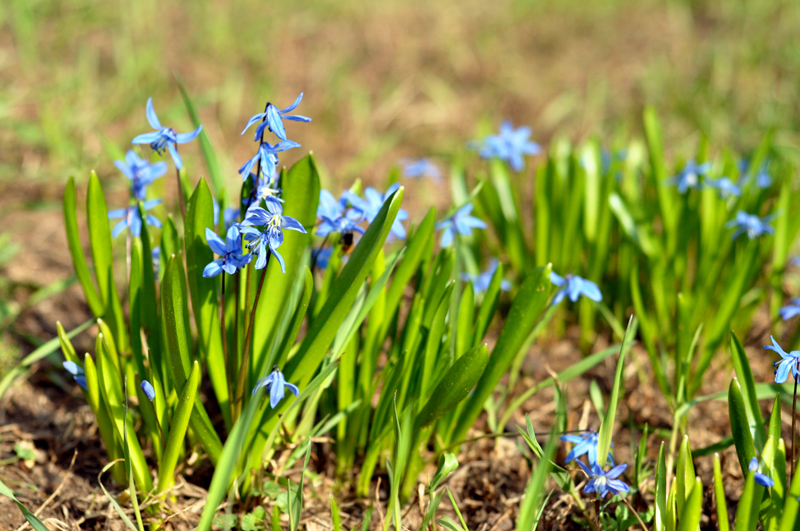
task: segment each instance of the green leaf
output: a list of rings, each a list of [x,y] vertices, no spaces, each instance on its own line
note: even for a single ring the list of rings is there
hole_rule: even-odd
[[[676,480],[677,484],[676,499],[677,510],[679,515],[684,515],[685,505],[687,503],[695,483],[695,470],[693,465],[691,451],[689,445],[689,439],[687,435],[684,435],[679,450],[676,468]]]
[[[780,394],[775,394],[773,405],[769,421],[767,436],[771,436],[776,440],[781,439],[781,401]]]
[[[699,529],[700,520],[702,515],[703,487],[702,482],[699,477],[695,477],[691,484],[691,491],[688,495],[682,511],[680,513],[678,527],[678,531],[694,531]],[[678,487],[680,490],[680,483]]]
[[[12,490],[7,487],[1,480],[0,483],[0,494],[1,494],[13,500],[27,521],[35,531],[49,531],[47,527],[30,511],[16,498]]]
[[[64,218],[67,236],[68,245],[72,259],[74,270],[83,290],[87,303],[95,317],[102,317],[105,312],[105,306],[94,284],[83,252],[77,218],[77,211],[76,190],[74,177],[70,177],[64,192],[63,201]]]
[[[714,474],[714,484],[715,502],[719,531],[729,531],[729,524],[725,491],[721,471],[720,458],[717,452],[714,456],[713,470]]]
[[[764,487],[755,483],[754,478],[755,472],[747,470],[745,484],[737,508],[735,525],[734,527],[735,531],[755,531],[758,520],[759,508],[762,498]]]
[[[666,483],[667,477],[665,459],[665,443],[662,441],[659,452],[655,475],[655,504],[654,527],[654,531],[666,531],[667,527],[667,488]]]
[[[439,458],[436,471],[433,478],[430,483],[428,490],[429,493],[433,492],[448,476],[458,468],[459,464],[455,454],[445,452],[440,455]]]
[[[520,531],[528,531],[534,529],[538,520],[537,515],[540,513],[541,507],[545,502],[543,500],[544,494],[543,490],[552,467],[559,440],[556,431],[556,425],[554,425],[546,446],[537,466],[527,485],[523,499],[520,504],[520,510],[518,519],[516,529]]]
[[[748,421],[745,402],[742,393],[741,388],[737,379],[733,378],[729,387],[729,395],[728,400],[730,424],[737,455],[742,471],[746,473],[750,460],[756,456],[756,452]],[[738,515],[737,517],[737,530],[738,528]]]
[[[163,457],[159,464],[158,477],[158,492],[163,492],[169,489],[174,483],[175,469],[186,439],[186,434],[199,387],[201,371],[199,363],[194,361],[189,378],[184,385],[179,397],[177,406],[173,415]]]
[[[331,516],[333,531],[342,531],[341,519],[339,506],[338,506],[332,493],[329,494],[331,509]]]
[[[755,382],[749,361],[743,347],[734,333],[731,330],[731,336],[730,340],[732,357],[736,374],[740,383],[743,398],[751,433],[753,434],[756,448],[760,451],[766,441],[766,432],[764,426],[765,423],[758,403],[758,399],[755,387]]]

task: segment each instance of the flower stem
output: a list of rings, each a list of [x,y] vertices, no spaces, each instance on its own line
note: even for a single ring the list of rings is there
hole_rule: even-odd
[[[161,437],[161,442],[162,458],[165,452],[165,445],[166,441],[164,435],[153,401],[150,401],[151,405],[154,415]]]
[[[643,521],[642,520],[639,514],[632,506],[630,502],[626,497],[620,496],[625,504],[627,505],[630,510],[636,517],[641,526],[644,531],[648,531],[647,527]]]
[[[226,304],[225,287],[225,278],[226,274],[223,270],[222,275],[220,314],[221,338],[222,343],[226,373],[226,379],[228,391],[229,408],[232,405],[233,391],[230,371],[228,370],[229,366],[229,356],[226,330],[225,311]]]
[[[177,188],[182,216],[182,218],[185,222],[186,210],[185,201],[181,184],[180,175],[180,170],[176,169],[176,176]]]
[[[795,474],[796,458],[796,422],[797,418],[796,411],[797,396],[798,384],[798,378],[795,374],[795,379],[793,395],[792,412],[792,444],[791,467],[791,476],[793,480]]]
[[[312,261],[310,269],[313,274],[314,270],[317,260],[318,257],[321,252],[326,244],[330,235],[330,234],[326,235],[322,243],[318,249],[316,254],[313,254],[312,259]]]

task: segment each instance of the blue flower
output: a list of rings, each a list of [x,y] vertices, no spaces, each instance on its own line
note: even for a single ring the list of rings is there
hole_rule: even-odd
[[[590,465],[597,464],[597,448],[599,435],[596,431],[590,429],[589,431],[578,434],[569,434],[561,436],[560,440],[572,443],[575,445],[567,456],[565,462],[568,463],[586,454]],[[608,458],[613,464],[613,458],[609,452]]]
[[[226,232],[237,220],[240,214],[240,209],[230,206],[225,208],[223,213],[224,231]],[[215,198],[212,197],[212,201],[214,212],[214,226],[217,227],[219,223],[220,208],[218,203]]]
[[[498,260],[493,258],[490,261],[489,267],[486,271],[479,274],[461,273],[461,279],[466,282],[472,281],[474,293],[477,294],[485,293],[488,289],[499,263]],[[502,280],[500,289],[504,291],[509,291],[511,288],[511,283],[506,280]]]
[[[317,267],[321,269],[325,269],[328,267],[330,259],[331,258],[333,249],[329,247],[328,248],[316,249],[312,251],[312,263]]]
[[[480,157],[488,159],[498,158],[509,163],[514,170],[518,172],[523,170],[525,165],[524,155],[537,155],[542,150],[538,143],[528,140],[532,133],[530,127],[524,126],[514,129],[511,120],[506,120],[501,124],[499,134],[486,136],[482,141],[476,144],[473,143],[473,147],[478,149]]]
[[[755,183],[757,187],[762,189],[769,188],[772,184],[773,180],[768,171],[769,161],[765,160],[760,166],[755,176]],[[740,173],[739,184],[743,185],[747,183],[748,179],[747,173],[749,168],[750,162],[746,159],[740,159],[738,162]]]
[[[732,196],[740,196],[742,192],[740,187],[727,177],[721,177],[718,179],[705,178],[706,185],[710,188],[717,189],[720,197],[726,199]]]
[[[85,390],[87,389],[87,384],[84,369],[76,363],[72,361],[67,360],[62,363],[63,368],[69,372],[73,377],[73,378],[78,385]]]
[[[206,278],[217,276],[224,271],[231,275],[235,274],[241,266],[242,268],[249,263],[252,257],[250,254],[243,254],[239,229],[235,226],[231,226],[226,233],[226,241],[224,241],[214,232],[207,227],[205,232],[207,242],[212,251],[221,257],[212,261],[204,268],[203,275]]]
[[[590,479],[587,483],[584,489],[584,493],[597,493],[600,498],[605,497],[609,492],[614,495],[618,495],[623,492],[627,492],[630,490],[628,485],[621,480],[617,479],[627,468],[627,464],[621,464],[612,468],[606,473],[601,466],[594,462],[589,468],[582,461],[577,461],[581,467]]]
[[[788,320],[797,315],[800,315],[800,297],[791,300],[787,305],[779,309],[779,314],[783,320]]]
[[[178,170],[182,169],[182,160],[176,148],[176,144],[184,144],[193,140],[199,135],[202,130],[202,125],[192,132],[178,134],[175,129],[162,126],[153,108],[152,98],[149,98],[147,102],[146,113],[148,121],[152,128],[157,131],[138,135],[132,140],[132,144],[149,144],[152,150],[160,154],[166,149],[169,151],[173,159]]]
[[[302,91],[293,104],[281,110],[277,109],[272,103],[268,103],[266,107],[265,112],[256,114],[250,118],[241,134],[244,134],[249,127],[260,121],[263,121],[257,128],[254,138],[255,142],[259,140],[263,134],[265,126],[278,137],[282,140],[287,140],[285,129],[282,120],[284,119],[302,122],[310,122],[311,118],[298,115],[289,115],[287,114],[295,109],[300,103],[303,97]]]
[[[753,457],[750,462],[748,468],[749,471],[754,472],[754,479],[756,483],[765,487],[769,488],[773,486],[774,482],[768,475],[764,474],[759,471],[759,465],[757,457]]]
[[[486,229],[486,223],[478,218],[474,217],[470,215],[473,209],[473,205],[470,202],[462,207],[451,216],[436,223],[435,228],[437,230],[444,229],[441,238],[441,247],[448,247],[451,245],[456,231],[463,236],[469,236],[473,228],[482,229]]]
[[[266,197],[266,209],[256,206],[249,208],[246,214],[242,229],[246,239],[250,239],[248,246],[259,256],[255,266],[257,270],[266,266],[266,251],[267,247],[278,260],[285,274],[285,264],[283,258],[277,250],[284,241],[283,229],[294,230],[305,234],[306,230],[296,219],[282,214],[282,206],[280,201],[273,197]],[[263,234],[251,227],[258,226],[267,228]]]
[[[131,181],[131,192],[134,198],[138,200],[145,200],[147,187],[167,172],[167,164],[162,161],[151,164],[137,155],[132,149],[126,153],[124,161],[118,160],[114,162],[115,166]]]
[[[752,215],[742,211],[738,211],[735,218],[727,222],[725,226],[728,229],[736,227],[736,231],[730,236],[733,241],[742,234],[746,233],[749,239],[752,240],[764,234],[774,234],[774,228],[768,224],[775,218],[775,214],[761,218],[756,215]]]
[[[154,273],[157,277],[159,275],[160,267],[160,247],[158,246],[151,250],[151,255],[154,269]]]
[[[782,348],[776,341],[773,336],[770,336],[773,345],[768,345],[764,347],[777,353],[781,356],[782,360],[778,362],[774,362],[773,366],[777,367],[774,372],[775,376],[775,383],[783,383],[787,380],[790,370],[796,380],[800,374],[798,367],[798,359],[800,359],[800,351],[792,351],[789,353],[785,352]]]
[[[144,379],[140,385],[142,391],[148,399],[152,402],[155,397],[155,390],[150,382]]]
[[[108,218],[113,219],[124,218],[116,224],[112,232],[112,237],[117,237],[127,226],[134,237],[140,237],[142,222],[138,205],[133,205],[126,208],[113,210],[108,213]],[[162,227],[161,223],[154,215],[146,214],[146,221],[148,225],[158,228]],[[143,209],[147,211],[153,208],[162,202],[161,198],[143,202]]]
[[[299,394],[299,390],[296,385],[286,382],[284,376],[277,366],[273,366],[273,371],[268,376],[258,380],[253,391],[253,396],[261,387],[265,387],[270,396],[270,406],[273,410],[285,396],[285,389],[288,389],[296,398]]]
[[[395,183],[388,188],[384,194],[380,193],[372,187],[368,187],[365,191],[365,199],[350,191],[345,191],[342,195],[352,206],[354,220],[366,219],[370,223],[375,219],[387,198],[393,194],[400,187],[399,183]],[[391,228],[391,234],[400,239],[405,239],[406,234],[403,226],[401,222],[409,217],[405,210],[399,209]]]
[[[572,302],[576,302],[581,295],[582,295],[594,301],[598,302],[602,301],[602,295],[597,284],[593,282],[576,275],[567,275],[563,277],[551,271],[551,275],[550,279],[552,284],[558,286],[566,286],[556,294],[553,300],[553,305],[559,304],[564,298],[568,296]]]
[[[426,177],[438,184],[442,179],[440,169],[432,162],[426,158],[412,159],[407,158],[399,160],[403,168],[403,175],[408,178],[413,178]]]
[[[689,160],[681,171],[676,175],[668,179],[668,183],[677,185],[679,193],[684,194],[689,188],[698,189],[701,184],[700,177],[706,175],[711,169],[711,165],[708,161],[699,165],[693,160]]]
[[[260,162],[262,173],[267,176],[273,176],[279,162],[277,153],[301,146],[298,143],[290,140],[283,140],[274,145],[264,142],[260,144],[257,153],[242,166],[238,172],[242,176],[243,182],[247,179],[256,163]]]

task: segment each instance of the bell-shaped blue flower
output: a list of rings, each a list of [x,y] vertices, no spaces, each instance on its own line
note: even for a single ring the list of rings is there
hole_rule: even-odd
[[[774,372],[776,383],[784,383],[787,379],[790,371],[796,380],[800,374],[798,367],[798,361],[800,358],[800,351],[785,352],[782,348],[776,341],[773,336],[769,336],[773,344],[763,347],[778,353],[783,360],[772,363],[776,368]]]
[[[167,172],[167,164],[161,161],[151,164],[142,158],[131,149],[126,153],[124,161],[118,160],[114,162],[115,166],[131,181],[131,193],[135,200],[145,200],[147,187]]]
[[[355,220],[366,219],[370,224],[375,219],[387,198],[400,188],[399,183],[395,183],[388,188],[384,194],[380,193],[372,187],[368,187],[365,191],[365,199],[350,191],[346,191],[341,195],[352,205],[353,216]],[[391,228],[391,234],[400,239],[405,239],[406,235],[402,222],[409,217],[405,210],[399,209]]]
[[[266,127],[278,137],[282,140],[287,140],[285,129],[282,121],[283,119],[302,122],[310,122],[311,118],[299,115],[290,115],[288,114],[298,107],[303,97],[302,91],[293,104],[281,110],[271,103],[267,104],[265,112],[256,114],[250,118],[241,134],[245,133],[249,127],[260,121],[263,121],[257,128],[255,133],[254,140],[257,141],[261,138],[265,127]]]
[[[552,284],[558,286],[565,286],[555,295],[552,305],[558,305],[567,295],[572,302],[576,302],[580,296],[584,296],[594,301],[598,302],[602,301],[602,295],[597,284],[593,282],[576,275],[567,275],[563,277],[551,271],[551,275],[550,279]]]
[[[285,269],[284,259],[277,250],[283,242],[284,237],[283,230],[293,230],[306,234],[306,229],[294,218],[283,215],[281,202],[272,196],[265,199],[266,209],[255,206],[248,209],[242,225],[248,227],[264,227],[266,231],[257,235],[251,228],[245,231],[247,237],[251,238],[251,242],[248,246],[258,247],[259,261],[262,255],[266,256],[266,245],[278,260],[284,273]],[[266,258],[264,258],[262,269],[266,264]],[[261,264],[257,262],[256,269]]]
[[[773,487],[775,481],[767,475],[760,472],[760,468],[758,460],[756,457],[753,457],[750,462],[748,468],[749,471],[754,472],[754,481],[758,484],[768,488]]]
[[[560,440],[575,444],[567,456],[565,462],[568,463],[584,455],[586,455],[590,465],[599,464],[597,460],[598,433],[594,430],[590,430],[579,434],[568,434],[560,436]],[[613,463],[613,458],[609,452],[608,459]],[[613,442],[610,444],[613,446]]]
[[[256,154],[250,159],[239,169],[238,173],[242,176],[243,182],[249,177],[255,165],[260,162],[261,168],[262,175],[273,176],[279,162],[277,153],[302,146],[296,142],[289,140],[283,140],[274,145],[264,142],[260,144]]]
[[[701,177],[707,174],[711,169],[711,165],[708,161],[698,165],[694,160],[689,160],[678,174],[668,179],[669,184],[676,185],[680,194],[685,194],[688,189],[699,189],[701,185]]]
[[[529,139],[532,133],[530,127],[524,126],[514,129],[511,120],[505,120],[500,127],[499,134],[486,136],[481,142],[470,144],[473,148],[478,150],[480,156],[485,159],[498,158],[507,162],[517,172],[524,170],[526,155],[538,155],[541,151],[541,146]]]
[[[750,241],[765,234],[774,234],[774,228],[769,224],[775,217],[775,213],[762,218],[756,215],[749,214],[743,211],[738,211],[735,218],[727,222],[725,226],[727,229],[736,228],[735,232],[731,235],[731,239],[734,240],[743,234],[747,234]]]
[[[492,258],[490,261],[489,268],[485,271],[479,274],[461,273],[461,279],[466,282],[472,281],[474,293],[479,294],[485,293],[488,289],[499,263],[497,259]],[[506,280],[502,280],[500,289],[504,291],[509,291],[511,288],[511,283]]]
[[[621,464],[612,468],[607,472],[599,465],[595,463],[588,467],[582,461],[577,461],[581,467],[590,479],[587,483],[584,489],[584,493],[596,493],[601,499],[609,493],[616,495],[630,490],[629,486],[621,480],[617,479],[627,468],[627,464]]]
[[[721,177],[717,179],[705,178],[705,182],[708,187],[717,190],[719,195],[722,199],[727,199],[732,196],[737,197],[741,195],[742,191],[740,187],[727,177]]]
[[[192,132],[178,134],[175,129],[162,126],[153,108],[152,98],[149,98],[147,102],[146,113],[149,124],[156,131],[139,135],[132,140],[132,144],[149,144],[152,150],[162,155],[165,149],[168,150],[173,159],[178,170],[182,169],[182,160],[175,145],[187,143],[195,139],[199,135],[202,130],[202,125]]]
[[[141,231],[142,221],[138,205],[133,205],[126,208],[113,210],[108,213],[108,219],[115,219],[124,218],[117,223],[112,231],[112,237],[116,238],[126,227],[129,229],[134,237],[140,237]],[[162,227],[161,223],[154,215],[146,214],[146,221],[148,225],[158,228]],[[162,202],[161,198],[143,202],[143,210],[147,211],[153,208]]]
[[[436,164],[426,158],[412,159],[408,158],[400,159],[400,164],[402,165],[403,175],[408,178],[417,178],[426,177],[438,185],[442,180],[441,172]]]
[[[435,230],[443,230],[440,243],[442,247],[449,247],[452,243],[456,232],[464,236],[470,235],[473,229],[486,229],[486,223],[478,218],[474,217],[470,215],[473,209],[472,203],[467,203],[458,210],[451,216],[444,219],[436,223]]]
[[[72,361],[67,360],[62,363],[63,368],[69,372],[73,377],[74,381],[82,388],[85,390],[87,389],[87,384],[84,369],[76,363]]]
[[[273,371],[268,376],[258,380],[252,392],[253,396],[263,386],[269,394],[270,398],[270,406],[273,410],[285,396],[285,389],[288,389],[296,398],[299,394],[299,390],[297,386],[285,381],[284,376],[277,366],[273,366]]]
[[[147,398],[152,402],[155,397],[155,389],[149,381],[145,380],[140,384],[142,391]]]
[[[782,320],[788,320],[797,315],[800,315],[800,297],[792,299],[786,306],[779,309],[779,314]]]
[[[221,257],[209,263],[204,269],[203,276],[207,278],[213,277],[218,275],[224,271],[230,275],[235,274],[239,268],[243,267],[249,263],[252,257],[250,254],[243,254],[240,232],[237,226],[231,226],[226,233],[226,240],[224,241],[215,233],[206,227],[206,239],[209,246],[214,253]]]

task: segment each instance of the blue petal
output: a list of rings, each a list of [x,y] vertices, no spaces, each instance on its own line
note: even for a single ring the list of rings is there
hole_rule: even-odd
[[[112,238],[116,238],[126,227],[127,225],[126,221],[128,220],[123,219],[115,225],[114,229],[112,231]]]
[[[275,249],[273,247],[272,252],[272,253],[278,261],[281,267],[282,273],[286,274],[285,273],[285,265],[284,260],[280,253]]]
[[[286,133],[282,121],[281,117],[277,109],[271,104],[267,110],[267,122],[270,129],[276,136],[282,140],[287,140]]]
[[[248,121],[245,127],[240,134],[242,135],[253,125],[263,119],[264,115],[264,113],[260,113],[253,115]]]
[[[201,124],[198,128],[193,131],[186,133],[176,134],[176,143],[182,144],[190,142],[196,138],[200,133],[204,127]]]
[[[161,136],[160,132],[153,132],[141,134],[135,137],[131,142],[133,144],[150,144],[158,140]]]
[[[441,241],[441,247],[449,247],[452,243],[454,235],[452,227],[448,227],[442,232]]]
[[[212,251],[216,254],[221,256],[227,253],[227,248],[224,241],[215,233],[209,228],[206,228],[205,233],[207,242]]]
[[[204,269],[203,274],[203,278],[209,278],[217,276],[222,272],[222,266],[221,268],[222,260],[220,259],[216,259],[208,264]]]
[[[182,160],[173,142],[168,142],[167,147],[175,163],[177,170],[181,170],[183,165]]]
[[[299,394],[299,390],[297,386],[293,384],[287,382],[286,381],[285,386],[296,398]]]
[[[67,371],[74,376],[82,375],[84,371],[73,361],[67,360],[62,363],[63,368]]]
[[[294,110],[299,105],[302,100],[304,92],[301,92],[294,102],[289,106],[288,106],[280,111],[281,114],[290,112]]]
[[[146,106],[146,113],[147,119],[150,125],[154,129],[161,129],[162,127],[158,118],[154,110],[152,99],[152,97],[148,99]]]
[[[285,229],[294,230],[303,233],[307,232],[303,226],[294,218],[286,216],[283,216],[283,226]]]
[[[87,384],[86,377],[83,375],[79,375],[74,377],[75,382],[83,389],[86,390],[87,388]]]

